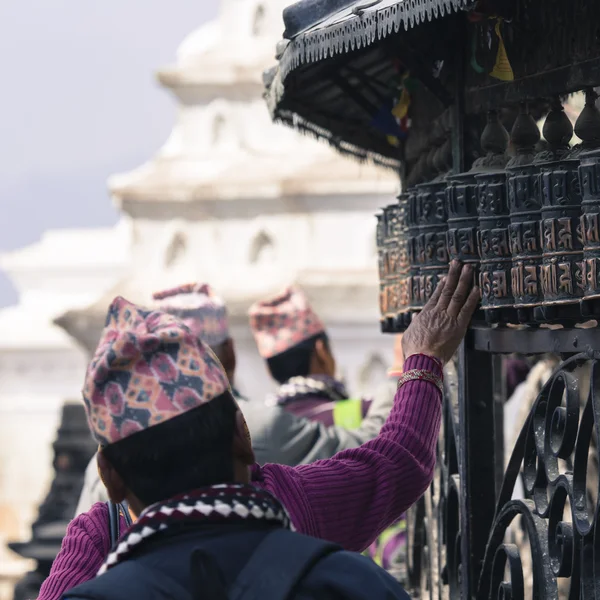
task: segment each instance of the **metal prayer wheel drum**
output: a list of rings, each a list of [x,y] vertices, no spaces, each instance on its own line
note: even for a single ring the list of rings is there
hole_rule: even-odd
[[[407,282],[409,293],[409,308],[413,312],[421,309],[424,304],[421,297],[421,277],[420,260],[423,258],[419,249],[420,209],[419,199],[415,188],[411,188],[406,192],[407,200],[407,228],[408,232],[407,245],[409,264],[409,277]]]
[[[376,241],[378,260],[379,292],[380,325],[382,333],[386,333],[388,324],[385,316],[388,312],[387,305],[386,270],[385,226],[385,215],[383,212],[376,215],[377,222],[376,229]]]
[[[600,296],[600,163],[600,149],[580,154],[579,178],[582,190],[582,205],[581,228],[584,245],[583,277],[585,282],[585,289],[584,296],[586,301],[590,301],[588,308],[593,308],[594,314],[599,314],[597,307]]]
[[[447,248],[449,261],[458,260],[464,263],[473,265],[478,278],[478,272],[480,260],[477,239],[478,223],[479,225],[477,195],[477,184],[474,173],[465,173],[449,177],[446,189],[446,208],[448,217]]]
[[[389,233],[393,228],[393,214],[389,207],[385,207],[382,214],[378,216],[378,230],[377,234],[380,289],[380,313],[381,331],[384,333],[393,333],[394,329],[394,319],[396,312],[396,291],[394,287],[393,275],[397,258],[397,250],[395,242]]]
[[[447,274],[449,261],[447,247],[447,233],[448,229],[446,205],[446,183],[441,181],[417,185],[417,202],[419,213],[419,228],[416,247],[418,253],[420,269],[420,298],[423,305],[429,300],[442,277]]]
[[[398,215],[396,235],[398,252],[398,299],[397,312],[395,322],[395,332],[403,332],[410,323],[410,265],[408,245],[409,241],[407,215],[408,211],[407,196],[404,194],[399,197],[398,208]]]
[[[389,331],[396,332],[396,320],[400,307],[399,303],[400,299],[399,289],[400,275],[400,255],[398,241],[400,225],[400,207],[397,203],[384,208],[385,234],[385,239],[384,244],[386,260],[385,267],[384,278],[387,296],[385,318],[388,323]]]
[[[543,297],[539,276],[542,263],[542,252],[540,236],[540,224],[542,203],[540,185],[537,165],[527,164],[506,169],[510,221],[509,230],[510,250],[512,255],[511,286],[515,307],[518,312],[518,320],[523,323],[534,323],[533,308],[542,305]]]
[[[492,323],[516,322],[511,282],[512,257],[510,252],[509,229],[510,222],[505,171],[498,170],[475,174],[477,185],[479,228],[478,242],[481,260],[479,281],[482,297],[482,308],[485,312],[487,322]]]
[[[577,320],[580,315],[579,303],[585,292],[585,285],[583,265],[583,253],[584,245],[581,227],[581,214],[582,200],[578,172],[579,161],[570,159],[541,163],[539,179],[542,192],[542,216],[540,229],[543,257],[540,278],[544,302],[543,317],[545,321],[556,321]]]
[[[473,269],[474,284],[479,284],[480,260],[478,238],[478,229],[479,221],[478,212],[477,183],[474,172],[468,172],[449,177],[447,181],[446,194],[446,206],[448,218],[447,247],[449,261],[458,260],[465,264],[470,264]],[[484,318],[482,311],[478,309],[472,318],[475,322]]]

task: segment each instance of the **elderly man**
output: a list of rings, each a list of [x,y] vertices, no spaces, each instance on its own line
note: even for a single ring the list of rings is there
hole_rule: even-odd
[[[366,417],[345,427],[311,420],[294,414],[281,406],[268,406],[256,399],[249,401],[241,396],[235,386],[236,353],[233,341],[230,336],[226,306],[207,284],[190,284],[156,293],[153,297],[158,308],[181,319],[197,337],[210,347],[222,363],[232,386],[232,392],[240,404],[252,436],[256,458],[259,464],[276,463],[291,465],[302,464],[329,457],[342,450],[356,447],[376,436],[388,415],[393,401],[393,394],[382,387],[372,403]],[[95,456],[87,468],[84,485],[76,511],[77,515],[89,510],[95,502],[104,502],[108,500],[107,492],[99,477]]]
[[[415,318],[403,337],[404,369],[398,383],[392,411],[378,436],[360,447],[340,452],[333,458],[295,467],[272,464],[261,466],[253,463],[252,447],[243,416],[235,406],[233,439],[228,435],[201,451],[186,444],[206,444],[208,439],[194,432],[205,431],[207,422],[199,416],[198,427],[180,438],[177,432],[163,437],[182,450],[177,461],[162,446],[134,441],[117,447],[117,453],[104,448],[97,459],[115,503],[127,499],[140,519],[121,540],[114,555],[107,556],[110,549],[108,510],[104,503],[96,503],[90,511],[77,517],[70,525],[50,575],[40,591],[39,600],[53,600],[63,597],[64,591],[93,577],[105,560],[107,568],[119,562],[119,558],[152,534],[141,526],[145,517],[154,518],[158,511],[141,511],[147,502],[175,493],[186,473],[199,478],[190,482],[205,485],[214,477],[235,482],[248,477],[252,485],[280,500],[297,532],[335,543],[350,551],[363,551],[420,497],[432,481],[441,415],[442,367],[452,357],[463,337],[479,299],[479,289],[471,290],[472,271],[453,262],[446,280],[438,287],[420,315]],[[152,421],[152,405],[138,414],[130,404],[131,398],[159,402],[161,406],[192,406],[205,379],[216,386],[221,378],[212,369],[202,381],[178,374],[177,367],[170,368],[174,360],[183,369],[196,371],[198,361],[170,346],[171,359],[153,356],[158,350],[153,339],[142,342],[146,355],[138,373],[132,343],[130,356],[112,363],[120,369],[113,376],[98,358],[90,368],[98,374],[89,378],[86,393],[100,408],[90,411],[90,424],[97,433],[118,431],[113,439],[133,440],[147,431],[158,430],[165,416],[158,413]],[[209,401],[208,407],[230,412],[231,403]],[[243,553],[227,563],[232,570],[247,558]],[[143,364],[153,364],[151,380]],[[153,567],[163,570],[167,566],[158,560]],[[106,345],[115,340],[114,334],[107,334]],[[118,418],[116,424],[110,415],[114,412]],[[150,385],[157,378],[161,385]]]
[[[250,465],[255,464],[251,441],[223,367],[212,351],[183,323],[167,313],[141,309],[118,297],[110,307],[106,328],[87,371],[83,395],[91,431],[101,446],[98,456],[99,471],[113,502],[127,501],[139,518],[107,557],[97,577],[64,594],[66,600],[149,600],[165,598],[172,600],[244,598],[282,600],[340,597],[362,600],[409,599],[394,578],[368,560],[332,544],[293,532],[287,510],[273,494],[251,483]]]

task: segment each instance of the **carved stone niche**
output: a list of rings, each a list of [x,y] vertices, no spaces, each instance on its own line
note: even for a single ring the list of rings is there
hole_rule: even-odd
[[[420,218],[416,246],[420,268],[420,299],[423,305],[428,301],[443,276],[447,274],[449,262],[446,241],[448,227],[446,205],[446,184],[443,180],[417,185],[417,203]]]

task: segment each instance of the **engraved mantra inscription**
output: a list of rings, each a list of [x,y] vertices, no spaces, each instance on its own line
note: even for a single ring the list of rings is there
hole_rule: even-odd
[[[509,225],[509,231],[511,251],[513,256],[517,256],[526,253],[538,253],[540,248],[539,241],[539,221],[528,221]]]
[[[549,264],[545,264],[541,267],[540,276],[540,281],[544,295],[550,297],[579,295],[584,290],[585,284],[583,262],[553,262]]]
[[[506,271],[502,270],[487,270],[480,273],[480,288],[484,299],[489,301],[498,300],[502,300],[509,297]]]
[[[480,230],[480,249],[482,259],[489,258],[493,259],[498,258],[511,258],[508,230],[505,227],[500,229],[484,229]]]
[[[511,268],[511,284],[513,293],[515,297],[532,296],[537,296],[539,293],[538,278],[538,270],[536,265],[527,265],[522,262],[518,262]]]
[[[586,213],[581,216],[581,227],[583,234],[583,241],[586,246],[600,245],[600,213]]]
[[[544,252],[570,252],[574,250],[575,246],[575,238],[581,243],[583,243],[580,227],[574,233],[572,226],[571,219],[567,217],[566,218],[544,219],[541,224],[543,246]]]
[[[586,286],[587,292],[592,293],[596,293],[600,292],[600,286],[599,273],[600,275],[599,259],[595,258],[591,258],[584,261],[582,267],[583,273],[582,273]]]
[[[451,258],[456,258],[460,256],[464,258],[478,258],[478,254],[476,240],[477,230],[473,226],[472,228],[454,229],[450,229],[447,235],[448,253]]]
[[[448,262],[448,255],[446,245],[446,237],[444,233],[432,232],[420,235],[419,238],[419,251],[422,252],[422,264],[439,263],[446,265]]]

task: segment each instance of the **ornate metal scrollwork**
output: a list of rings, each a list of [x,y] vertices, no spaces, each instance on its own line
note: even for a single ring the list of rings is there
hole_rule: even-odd
[[[541,390],[518,438],[507,468],[485,554],[477,595],[477,599],[508,598],[518,600],[530,597],[551,600],[561,598],[600,598],[600,575],[596,561],[600,552],[600,506],[598,502],[598,452],[596,440],[600,430],[600,359],[589,354],[580,354],[563,363]],[[524,498],[515,497],[515,485],[521,475],[525,490]],[[510,538],[511,527],[523,533],[520,544],[513,543]],[[590,465],[590,456],[595,464]]]
[[[437,461],[434,479],[428,491],[410,511],[407,521],[407,551],[408,583],[413,597],[423,600],[437,600],[442,598],[459,599],[460,595],[462,557],[461,548],[460,505],[461,501],[458,453],[458,408],[457,375],[453,365],[449,365],[445,372],[446,386],[446,398],[443,409],[442,425],[437,447]]]

